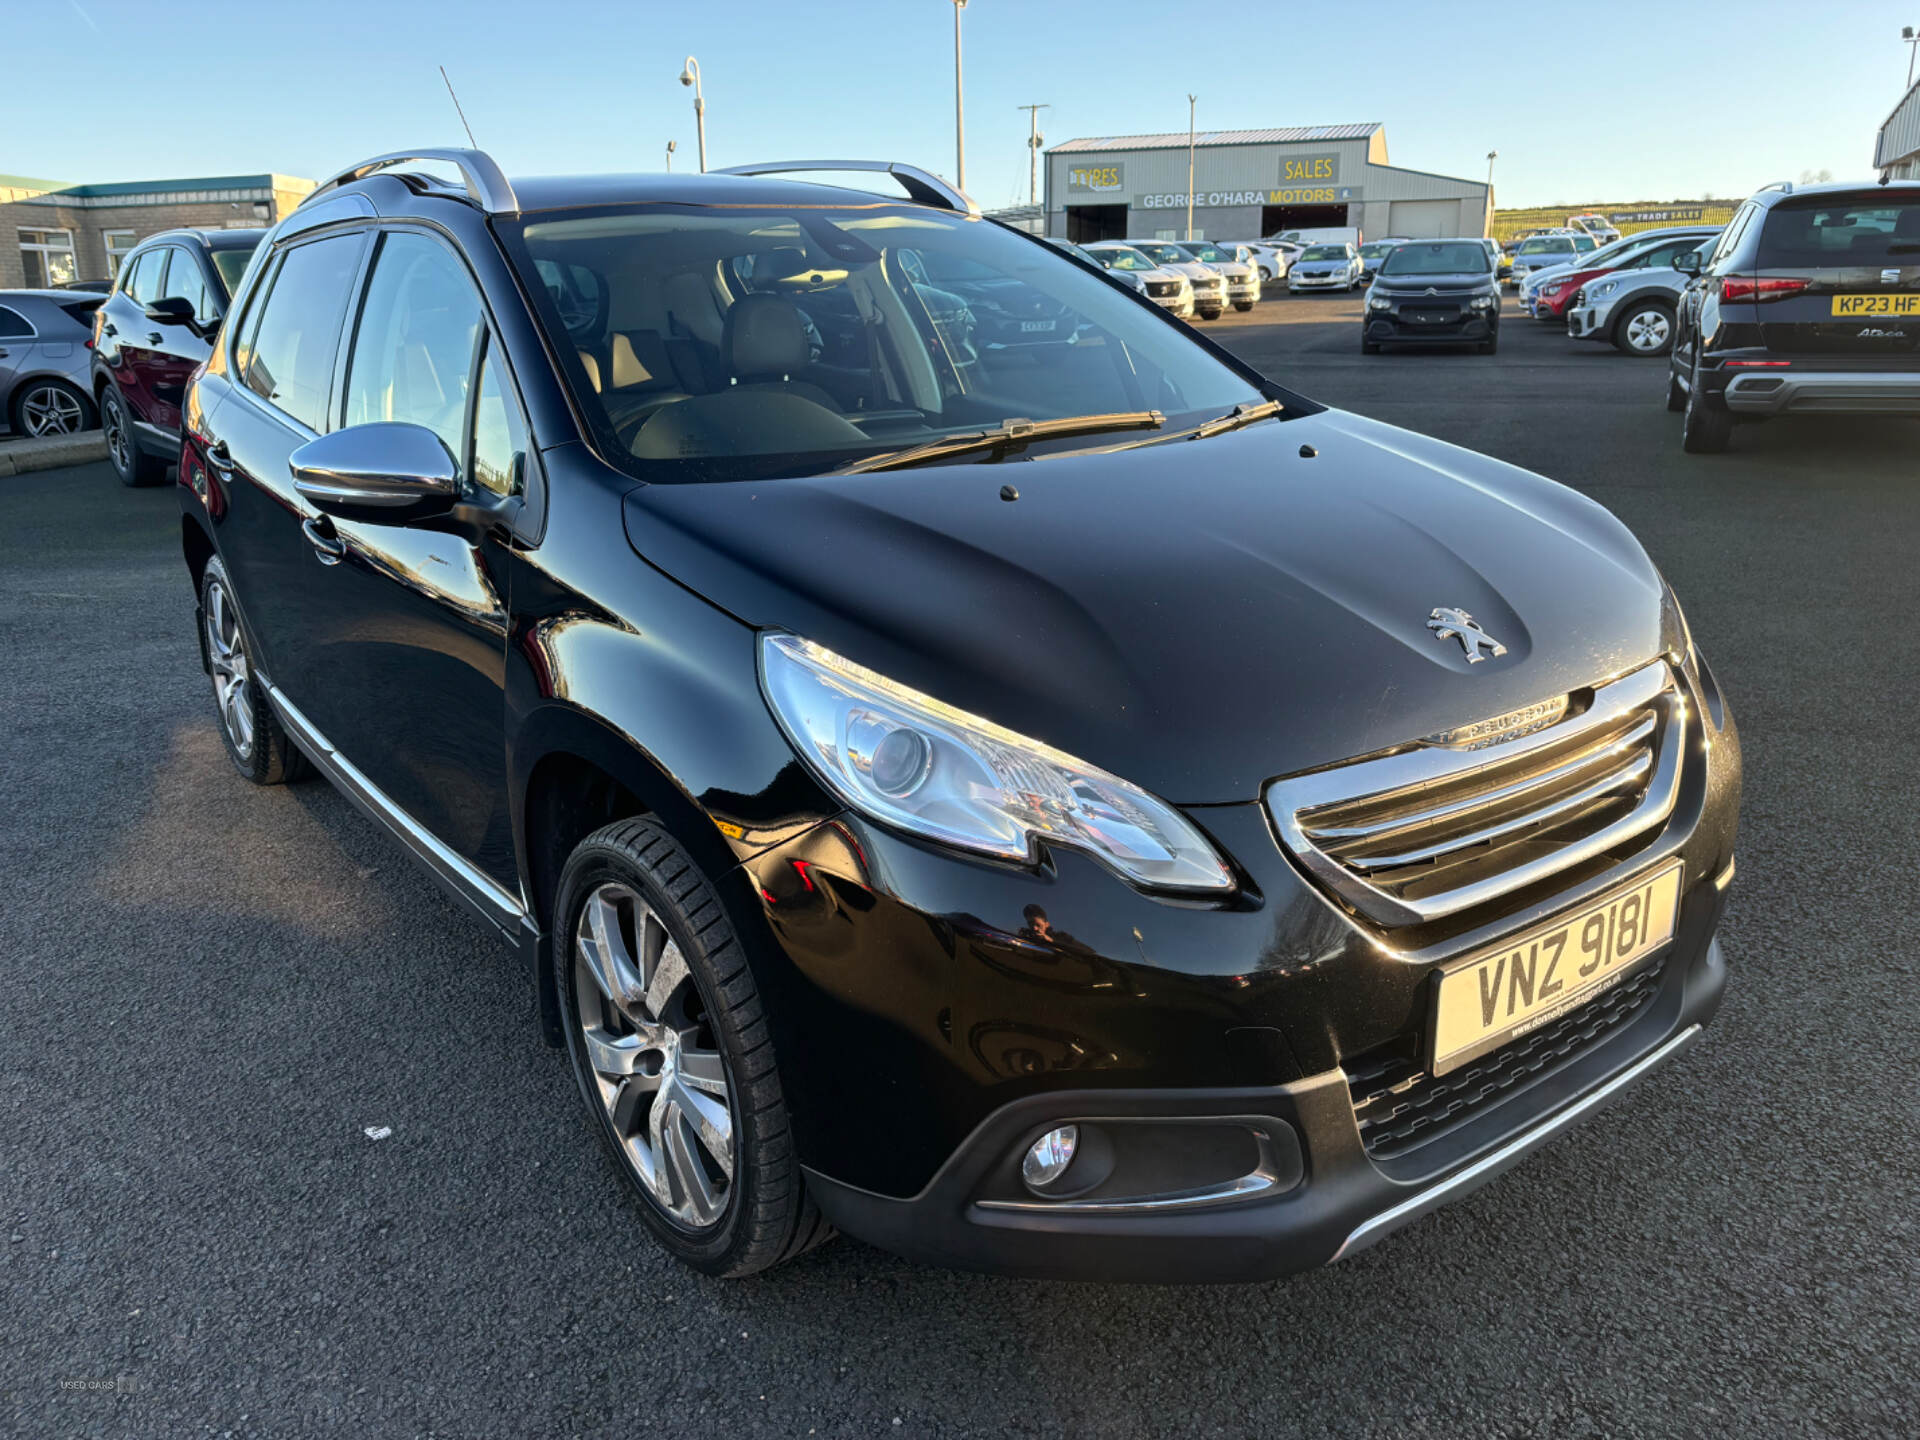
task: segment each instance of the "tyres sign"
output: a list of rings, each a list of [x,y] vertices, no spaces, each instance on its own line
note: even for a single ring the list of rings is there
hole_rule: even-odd
[[[1124,162],[1115,164],[1074,166],[1068,170],[1068,191],[1073,192],[1109,193],[1125,191]]]

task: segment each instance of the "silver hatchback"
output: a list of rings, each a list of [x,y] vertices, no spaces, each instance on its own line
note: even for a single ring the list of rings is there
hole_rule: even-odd
[[[16,437],[36,438],[75,433],[98,425],[98,413],[89,396],[89,342],[92,316],[105,296],[78,290],[0,290],[0,412]]]

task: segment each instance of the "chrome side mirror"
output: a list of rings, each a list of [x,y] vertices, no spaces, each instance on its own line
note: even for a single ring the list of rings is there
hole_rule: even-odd
[[[440,436],[423,426],[399,422],[374,422],[349,427],[321,436],[295,450],[288,460],[295,489],[321,512],[345,518],[400,524],[448,511],[460,497],[457,465]]]

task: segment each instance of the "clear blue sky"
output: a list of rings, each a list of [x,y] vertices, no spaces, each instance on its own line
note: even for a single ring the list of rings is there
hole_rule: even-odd
[[[434,66],[448,66],[479,141],[511,173],[660,169],[665,140],[679,140],[676,168],[696,163],[691,93],[676,83],[684,54],[696,53],[705,71],[711,164],[825,156],[904,158],[952,175],[952,0],[627,0],[621,4],[559,0],[217,0],[163,7],[146,0],[38,0],[7,5],[0,172],[96,181],[270,171],[313,177],[399,145],[460,143],[461,130]],[[1745,195],[1759,184],[1826,168],[1842,178],[1869,174],[1874,132],[1901,95],[1907,60],[1900,25],[1920,23],[1920,0],[1775,0],[1466,5],[1337,0],[1194,5],[1168,0],[972,0],[965,14],[969,189],[989,208],[1026,199],[1026,102],[1050,102],[1041,122],[1048,139],[1186,128],[1188,90],[1198,93],[1202,129],[1384,121],[1394,164],[1475,178],[1494,148],[1501,205]],[[1595,14],[1603,44],[1571,44],[1583,27],[1537,16]],[[1293,40],[1290,22],[1312,21],[1318,38]]]

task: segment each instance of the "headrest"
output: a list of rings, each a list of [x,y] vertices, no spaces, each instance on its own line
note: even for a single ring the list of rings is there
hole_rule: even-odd
[[[741,381],[784,377],[804,367],[809,361],[809,346],[801,314],[788,300],[772,294],[748,294],[735,301],[726,313],[723,343],[729,371]]]
[[[616,332],[611,336],[610,351],[611,388],[618,390],[642,385],[671,383],[672,369],[664,342],[656,331],[643,330],[631,332]]]
[[[1894,233],[1898,239],[1920,239],[1920,205],[1910,205],[1903,208],[1896,223]]]
[[[594,355],[585,350],[579,350],[577,354],[582,367],[593,390],[598,394],[602,388],[600,368]]]

